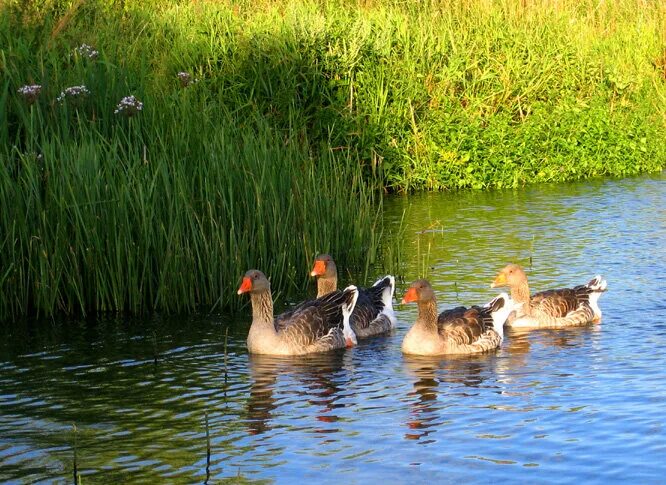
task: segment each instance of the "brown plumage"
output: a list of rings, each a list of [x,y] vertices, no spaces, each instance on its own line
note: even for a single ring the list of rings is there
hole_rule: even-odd
[[[490,287],[509,286],[512,299],[523,304],[519,311],[508,319],[507,325],[514,327],[529,328],[557,328],[579,326],[601,321],[601,312],[597,303],[599,297],[606,289],[608,283],[599,276],[595,277],[586,284],[575,287],[544,291],[530,295],[526,274],[521,267],[515,264],[509,264],[499,272]]]
[[[427,280],[417,280],[409,288],[403,299],[403,303],[418,302],[418,317],[415,323],[405,336],[402,345],[402,353],[424,355],[467,354],[482,352],[497,348],[503,340],[503,324],[510,312],[514,310],[514,304],[507,294],[500,295],[483,307],[475,306],[470,308],[460,307],[444,311],[438,315],[435,293]]]
[[[350,319],[351,328],[357,338],[366,338],[386,333],[392,330],[396,324],[396,318],[392,306],[395,284],[393,276],[388,275],[380,279],[370,288],[359,288],[359,296]],[[321,297],[337,290],[337,268],[332,257],[326,253],[316,257],[314,265],[310,274],[317,277],[317,298]]]
[[[270,284],[264,274],[257,270],[249,270],[244,276],[237,294],[250,293],[252,306],[253,318],[247,340],[248,350],[252,353],[279,355],[298,355],[316,352],[322,352],[345,347],[345,334],[349,332],[349,317],[354,306],[358,295],[357,289],[351,286],[342,291],[332,293],[323,298],[304,302],[274,319],[273,310],[273,302],[270,290]]]

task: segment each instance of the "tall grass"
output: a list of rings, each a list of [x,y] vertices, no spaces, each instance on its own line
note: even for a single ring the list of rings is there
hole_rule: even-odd
[[[518,187],[533,182],[571,180],[602,175],[621,176],[662,169],[666,158],[666,6],[645,0],[592,1],[546,0],[363,1],[51,0],[44,2],[7,0],[0,8],[0,199],[0,319],[35,312],[156,309],[187,310],[200,304],[230,307],[238,303],[233,291],[243,270],[256,265],[272,277],[274,288],[284,297],[304,284],[308,258],[328,250],[344,265],[362,266],[374,258],[379,238],[377,180],[388,190]],[[129,118],[112,114],[120,98],[132,94],[145,103],[143,111]],[[86,84],[91,96],[62,104],[54,101],[65,87]],[[29,106],[16,90],[29,82],[43,85],[37,102]],[[100,53],[94,61],[74,52],[81,43],[92,44]],[[183,89],[175,75],[187,71],[199,81]]]

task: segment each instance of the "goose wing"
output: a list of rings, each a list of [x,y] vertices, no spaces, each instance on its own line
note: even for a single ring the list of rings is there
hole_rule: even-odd
[[[457,345],[470,345],[476,342],[488,329],[484,309],[474,306],[462,312],[463,307],[459,307],[449,311],[449,318],[443,323],[438,322],[438,326],[439,334],[445,339],[453,342]]]
[[[372,323],[386,307],[385,298],[392,298],[394,281],[391,276],[387,276],[377,281],[372,287],[359,289],[359,296],[351,318],[353,327],[358,330],[363,330],[369,328]],[[389,296],[384,294],[390,290]]]
[[[359,294],[357,302],[351,317],[351,323],[355,328],[364,329],[368,328],[370,324],[377,316],[380,312],[380,310],[372,299],[372,295],[368,293],[368,289],[359,290]]]
[[[352,294],[349,290],[342,291],[338,290],[320,298],[303,302],[291,310],[280,315],[275,320],[276,330],[286,339],[299,346],[308,346],[327,336],[332,329],[343,328],[343,316],[342,307],[350,302]]]
[[[548,290],[534,294],[531,298],[530,304],[533,310],[539,313],[545,314],[557,318],[565,316],[579,307],[582,302],[576,289],[564,288],[565,289]]]
[[[274,320],[274,324],[275,328],[278,333],[284,330],[292,321],[293,316],[311,304],[314,300],[308,300],[300,303],[294,307],[276,316]]]
[[[445,310],[440,313],[437,320],[439,326],[445,325],[456,320],[457,319],[462,317],[468,309],[468,308],[464,306],[460,306],[452,309]]]

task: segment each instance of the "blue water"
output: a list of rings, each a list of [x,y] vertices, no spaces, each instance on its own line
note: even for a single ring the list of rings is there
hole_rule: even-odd
[[[417,315],[415,306],[395,304],[400,324],[393,335],[362,342],[354,349],[304,358],[249,357],[244,342],[250,323],[249,310],[233,318],[218,315],[122,321],[22,323],[2,328],[0,348],[0,481],[22,483],[73,482],[74,464],[84,483],[179,483],[239,481],[342,483],[528,482],[569,483],[662,483],[666,481],[666,302],[666,175],[481,193],[435,194],[388,198],[385,202],[386,245],[399,255],[392,265],[398,277],[398,298],[413,279],[424,276],[432,281],[441,308],[489,301],[497,292],[488,287],[498,270],[508,262],[524,264],[533,291],[583,283],[600,273],[608,280],[609,290],[601,299],[603,323],[585,328],[509,333],[498,351],[473,357],[424,359],[402,357],[399,343]],[[206,460],[206,415],[210,441],[210,463]],[[382,270],[353,283],[368,285]]]

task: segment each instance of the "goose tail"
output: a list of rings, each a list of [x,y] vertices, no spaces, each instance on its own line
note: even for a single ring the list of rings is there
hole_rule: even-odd
[[[585,285],[591,292],[596,293],[604,293],[607,289],[607,283],[605,279],[603,279],[601,275],[597,275]]]
[[[347,347],[351,347],[357,344],[357,339],[355,333],[352,329],[350,323],[350,317],[356,305],[358,297],[358,290],[356,286],[350,285],[343,290],[344,301],[342,305],[343,323],[343,333]]]
[[[391,275],[388,275],[379,279],[374,283],[373,288],[381,288],[380,299],[383,307],[380,313],[389,318],[393,327],[396,327],[397,319],[393,308],[393,304],[395,289],[395,277]]]
[[[503,327],[509,316],[513,312],[518,310],[522,305],[522,303],[517,303],[509,297],[508,293],[502,292],[485,305],[484,308],[486,312],[490,313],[493,323],[493,328],[499,335],[502,340],[503,338]]]
[[[585,285],[589,293],[588,298],[588,302],[594,314],[592,321],[599,322],[602,314],[598,302],[599,298],[607,289],[607,282],[599,275],[597,275]]]

